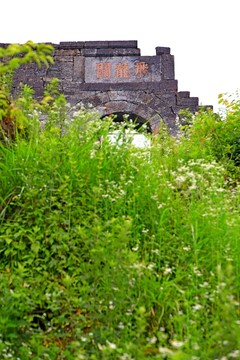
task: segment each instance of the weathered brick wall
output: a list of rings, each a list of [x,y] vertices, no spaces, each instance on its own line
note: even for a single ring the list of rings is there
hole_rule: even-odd
[[[170,48],[164,47],[156,47],[156,56],[141,56],[140,50],[137,46],[137,41],[88,41],[84,42],[63,42],[54,45],[54,64],[47,68],[38,69],[34,64],[21,67],[16,75],[14,84],[16,91],[20,82],[26,83],[34,87],[37,98],[42,96],[44,87],[53,76],[59,78],[62,91],[72,106],[84,104],[86,107],[90,104],[99,111],[101,116],[108,115],[112,113],[132,113],[142,121],[150,120],[150,125],[153,130],[162,118],[173,134],[176,130],[176,117],[180,109],[188,108],[191,112],[197,112],[199,104],[198,98],[190,96],[189,91],[178,92],[178,87],[174,72],[174,56],[170,54]]]

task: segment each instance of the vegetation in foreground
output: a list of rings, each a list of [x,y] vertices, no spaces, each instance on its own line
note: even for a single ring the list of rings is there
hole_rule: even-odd
[[[36,103],[31,89],[25,86],[17,99],[11,99],[6,85],[9,81],[0,66],[1,90],[0,120],[2,125],[0,152],[0,274],[1,278],[0,297],[0,359],[26,360],[127,359],[154,359],[219,360],[240,358],[240,285],[239,277],[240,253],[239,239],[240,227],[239,203],[240,105],[238,100],[224,100],[227,114],[223,118],[209,111],[200,112],[194,116],[186,114],[178,138],[172,138],[163,124],[152,140],[152,147],[144,149],[133,147],[130,141],[124,141],[125,124],[115,125],[112,118],[99,119],[98,114],[80,109],[69,109],[63,96],[50,84],[42,101]],[[107,134],[115,127],[121,130],[118,141],[111,143]],[[9,132],[5,125],[10,123],[14,131]],[[45,124],[40,127],[40,119],[44,116]]]

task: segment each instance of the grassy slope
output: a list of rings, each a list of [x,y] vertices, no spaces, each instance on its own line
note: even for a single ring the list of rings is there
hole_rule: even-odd
[[[0,350],[3,359],[11,355],[13,359],[154,359],[222,359],[239,358],[240,337],[239,316],[239,237],[240,229],[239,208],[239,186],[230,184],[226,168],[217,163],[205,145],[199,147],[199,139],[194,138],[178,142],[162,130],[149,151],[136,150],[128,145],[110,145],[106,137],[110,120],[103,123],[94,115],[80,110],[64,132],[52,123],[39,133],[34,130],[29,140],[19,139],[13,146],[0,148],[0,258],[1,283],[0,312]]]

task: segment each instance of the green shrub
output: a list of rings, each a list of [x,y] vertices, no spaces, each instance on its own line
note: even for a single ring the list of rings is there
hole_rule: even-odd
[[[57,91],[58,81],[54,80],[47,88],[42,103],[34,102],[32,90],[25,86],[20,98],[21,108],[31,124],[27,136],[17,136],[15,140],[0,145],[0,274],[1,278],[0,301],[0,351],[2,359],[26,360],[61,359],[67,360],[84,359],[209,359],[238,358],[240,343],[239,305],[240,299],[239,265],[240,253],[239,180],[235,177],[235,186],[229,186],[229,161],[224,150],[218,159],[213,145],[217,134],[225,140],[223,129],[217,125],[223,121],[210,112],[199,113],[182,138],[172,138],[163,126],[152,139],[152,147],[138,150],[127,141],[110,143],[108,133],[117,128],[121,137],[126,125],[116,125],[111,117],[101,120],[98,114],[81,109],[70,109],[63,95]],[[44,126],[40,126],[40,115],[44,117]]]
[[[25,133],[29,124],[29,114],[33,115],[31,111],[34,107],[32,94],[32,90],[25,85],[22,93],[18,99],[13,99],[12,94],[12,82],[14,73],[21,65],[32,62],[35,62],[39,67],[43,64],[46,66],[53,62],[52,54],[53,50],[52,46],[47,44],[36,44],[29,40],[27,43],[21,45],[17,44],[11,44],[5,48],[0,48],[0,141],[7,142],[12,139],[15,139],[19,133]]]
[[[187,144],[189,157],[195,156],[196,157],[202,156],[216,159],[219,162],[223,164],[229,172],[230,176],[239,179],[240,151],[240,102],[238,98],[231,101],[225,99],[221,94],[219,102],[225,104],[226,108],[225,114],[222,115],[216,114],[211,110],[205,111],[201,111],[197,114],[193,115],[186,114],[186,119],[184,123],[184,112],[183,115],[183,126],[181,127],[186,138],[183,146],[183,150]]]

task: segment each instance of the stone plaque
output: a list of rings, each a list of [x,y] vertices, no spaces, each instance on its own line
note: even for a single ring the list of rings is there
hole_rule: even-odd
[[[147,56],[145,57],[131,57],[100,57],[96,58],[90,57],[85,59],[85,83],[93,83],[97,82],[102,83],[106,82],[107,83],[138,82],[142,82],[161,81],[160,62],[158,58],[158,62],[154,61]]]

